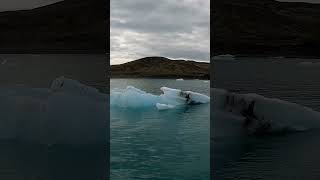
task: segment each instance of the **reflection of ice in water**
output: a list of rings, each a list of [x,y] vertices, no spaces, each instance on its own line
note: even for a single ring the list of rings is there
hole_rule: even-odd
[[[102,143],[104,140],[104,124],[107,118],[107,97],[93,88],[84,85],[76,81],[61,77],[53,81],[51,88],[31,88],[23,86],[7,87],[0,88],[0,139],[16,139],[20,140],[46,144],[89,144]]]
[[[115,89],[111,90],[110,104],[112,107],[129,108],[138,108],[155,107],[159,109],[159,110],[170,109],[180,105],[194,104],[198,104],[209,103],[210,97],[202,94],[190,91],[183,91],[178,89],[174,89],[165,87],[160,88],[163,94],[159,95],[156,95],[148,93],[132,86],[129,86],[125,89]]]

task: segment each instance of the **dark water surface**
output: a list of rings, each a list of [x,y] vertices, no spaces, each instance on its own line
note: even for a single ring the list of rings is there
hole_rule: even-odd
[[[37,122],[41,122],[43,116],[39,115],[37,110],[37,106],[23,106],[23,98],[32,101],[37,95],[33,97],[19,96],[9,97],[17,102],[22,102],[16,106],[21,105],[21,109],[14,107],[5,107],[9,102],[0,102],[1,109],[0,114],[1,118],[0,123],[9,129],[1,127],[0,148],[0,179],[7,180],[69,180],[73,179],[82,180],[95,180],[106,179],[108,174],[108,165],[107,129],[108,109],[103,119],[96,120],[106,125],[101,136],[103,140],[98,143],[79,143],[86,139],[82,134],[75,134],[74,129],[86,129],[86,133],[91,134],[96,134],[96,129],[89,125],[77,121],[80,116],[84,122],[86,117],[96,117],[92,114],[84,112],[74,113],[81,105],[71,102],[66,102],[65,106],[59,111],[50,113],[56,115],[56,120],[53,116],[50,120],[60,122],[55,125],[48,128],[51,134],[58,134],[59,138],[67,140],[65,143],[46,143],[46,132],[39,133],[36,137],[25,137],[20,134],[16,134],[17,138],[7,138],[5,134],[15,134],[15,131],[33,135],[42,130]],[[36,88],[40,88],[49,89],[52,81],[61,76],[77,80],[86,85],[96,87],[102,92],[106,92],[109,82],[106,77],[107,68],[109,63],[106,55],[56,54],[2,54],[0,57],[0,88],[18,88],[28,90]],[[68,140],[72,136],[77,142]],[[0,95],[2,101],[7,98]],[[77,108],[70,107],[73,103]],[[73,110],[69,112],[65,108]]]
[[[277,136],[253,137],[246,134],[239,123],[226,113],[216,112],[212,109],[211,111],[212,115],[211,124],[212,144],[213,177],[218,180],[227,179],[236,179],[245,180],[249,179],[274,180],[305,179],[320,179],[320,158],[319,154],[320,150],[320,130],[315,129],[308,131]],[[320,110],[320,71],[319,60],[272,58],[268,59],[262,58],[241,58],[235,61],[218,61],[214,62],[214,67],[215,77],[212,87],[225,89],[239,93],[255,93],[272,98],[277,98],[295,103],[312,108],[318,111]],[[291,113],[289,112],[273,112],[276,113]]]

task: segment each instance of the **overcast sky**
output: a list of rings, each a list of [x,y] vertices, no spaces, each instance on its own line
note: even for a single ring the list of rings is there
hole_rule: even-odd
[[[49,4],[60,1],[62,0],[0,0],[0,11],[20,10],[23,9],[30,9],[41,6]]]
[[[119,64],[147,56],[162,56],[177,59],[188,59],[204,61],[209,61],[209,55],[210,49],[209,45],[210,33],[210,0],[111,0],[111,25],[110,29],[111,35],[111,64]]]

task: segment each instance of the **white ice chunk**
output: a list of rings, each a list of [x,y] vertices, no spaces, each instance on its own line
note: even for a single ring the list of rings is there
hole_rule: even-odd
[[[172,109],[176,107],[174,106],[169,104],[165,104],[157,103],[156,106],[158,110],[163,110]]]
[[[23,86],[13,87],[0,87],[0,139],[14,139],[36,143],[51,144],[87,144],[104,143],[105,126],[108,110],[108,97],[95,89],[84,85],[74,80],[63,78],[57,78],[52,85],[52,89],[42,88],[32,88]]]
[[[154,95],[143,91],[132,86],[129,86],[125,89],[115,89],[111,90],[110,101],[110,105],[114,107],[118,107],[127,108],[127,107],[132,108],[140,108],[154,106],[159,100],[159,96]]]
[[[110,97],[111,97],[110,102],[111,107],[130,108],[141,108],[156,107],[157,103],[168,105],[170,105],[174,107],[180,105],[195,104],[210,103],[210,97],[202,94],[189,91],[183,91],[178,89],[174,89],[166,87],[161,87],[163,94],[157,95],[151,94],[136,88],[132,86],[128,86],[127,88],[123,89],[112,89]]]

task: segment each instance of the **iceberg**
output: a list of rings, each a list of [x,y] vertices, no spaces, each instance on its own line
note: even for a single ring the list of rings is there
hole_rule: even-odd
[[[211,91],[213,95],[213,105],[212,109],[216,112],[224,112],[234,116],[238,116],[241,121],[242,126],[251,134],[259,135],[264,134],[268,134],[303,131],[320,127],[320,113],[310,108],[302,106],[298,104],[285,101],[273,98],[269,98],[256,94],[239,94],[220,89],[213,89]]]
[[[224,61],[234,61],[235,60],[235,56],[230,54],[225,54],[223,55],[218,55],[213,57],[213,60]]]
[[[204,104],[210,102],[210,97],[202,94],[190,91],[182,91],[182,90],[165,87],[161,87],[162,94],[158,95],[151,94],[141,90],[132,86],[128,86],[124,89],[111,89],[110,102],[111,107],[126,108],[148,108],[152,107],[156,108],[160,110],[169,109],[179,106],[183,105]]]
[[[14,140],[45,144],[91,144],[104,143],[105,139],[105,124],[108,114],[108,96],[93,88],[82,84],[77,81],[61,77],[53,81],[51,88],[32,88],[24,86],[4,87],[0,87],[0,140]]]

